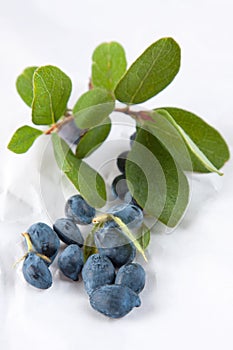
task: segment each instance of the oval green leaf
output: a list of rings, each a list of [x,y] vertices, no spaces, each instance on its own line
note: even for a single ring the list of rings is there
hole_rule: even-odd
[[[62,138],[61,139],[57,133],[52,133],[52,139],[54,155],[59,168],[65,173],[71,171],[71,165],[66,158],[67,152],[68,154],[69,149],[68,145],[64,142]]]
[[[202,119],[196,115],[192,113],[182,109],[171,107],[166,107],[162,109],[167,111],[172,117],[175,121],[183,130],[196,145],[200,150],[217,169],[221,169],[224,164],[228,161],[230,156],[229,149],[225,141],[218,131],[214,128],[208,124]],[[192,161],[193,171],[203,173],[211,171],[211,170],[207,168],[193,152],[190,152],[191,157]]]
[[[21,75],[19,75],[16,81],[16,87],[17,91],[24,102],[30,107],[31,107],[33,99],[33,75],[35,71],[38,67],[34,66],[30,67],[29,67],[24,70]]]
[[[129,189],[140,206],[143,207],[146,213],[156,218],[166,225],[172,227],[176,226],[183,216],[189,201],[189,185],[186,177],[173,158],[170,154],[154,135],[147,130],[138,127],[136,141],[128,156],[126,163],[126,177],[128,181]]]
[[[114,91],[115,87],[125,72],[127,64],[125,54],[123,47],[119,43],[115,42],[111,42],[109,43],[104,43],[98,46],[95,50],[92,57],[92,83],[94,87],[101,87],[107,89],[105,90]]]
[[[172,82],[179,70],[180,66],[180,48],[173,38],[162,38],[147,48],[137,60],[133,63],[116,87],[115,92],[115,96],[120,101],[129,104],[138,104],[146,101],[160,92]]]
[[[57,67],[48,65],[48,66],[39,67],[35,72],[33,78],[33,91],[34,95],[32,105],[32,120],[34,124],[41,125],[45,125],[54,124],[64,113],[67,107],[67,103],[69,99],[72,87],[71,79]]]
[[[106,190],[105,183],[101,175],[97,172],[85,162],[75,156],[69,148],[65,141],[64,142],[61,138],[58,143],[57,136],[53,136],[53,144],[54,152],[57,163],[59,167],[65,174],[74,186],[90,205],[96,208],[99,208],[105,205],[106,199]]]
[[[207,170],[211,172],[215,172],[220,175],[223,175],[209,160],[205,155],[197,146],[188,135],[174,120],[169,113],[165,110],[157,110],[157,113],[161,115],[172,123],[184,140],[187,146],[191,152],[201,163]]]
[[[107,117],[102,123],[94,127],[89,129],[82,137],[79,142],[76,149],[76,156],[79,158],[84,158],[88,156],[96,150],[105,140],[108,136],[111,129],[111,122],[110,118]]]
[[[113,111],[115,104],[114,98],[111,93],[104,89],[100,88],[96,88],[91,90],[90,90],[83,94],[76,103],[73,109],[73,113],[75,120],[75,122],[79,128],[83,129],[87,128],[91,128],[99,124]]]
[[[14,153],[21,154],[27,152],[27,151],[38,137],[44,133],[42,131],[32,127],[25,125],[16,130],[16,131],[12,137],[8,145],[8,149],[14,152]]]
[[[189,149],[183,138],[180,133],[174,125],[171,120],[165,117],[162,113],[158,113],[157,111],[153,111],[143,112],[144,116],[146,112],[146,120],[143,119],[142,122],[143,127],[146,129],[159,140],[162,145],[166,148],[172,157],[174,161],[178,164],[181,169],[186,170],[192,171],[192,161],[190,155]]]

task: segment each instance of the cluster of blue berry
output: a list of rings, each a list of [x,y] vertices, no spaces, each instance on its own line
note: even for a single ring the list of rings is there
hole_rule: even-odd
[[[52,229],[47,224],[39,222],[31,225],[24,235],[27,244],[28,250],[24,257],[23,268],[23,275],[27,282],[33,286],[42,289],[48,289],[52,284],[52,276],[49,267],[57,255],[60,247],[60,240],[67,245],[58,258],[58,267],[65,276],[75,281],[79,279],[81,273],[85,288],[90,298],[90,303],[93,308],[107,316],[113,318],[118,318],[127,314],[132,308],[140,305],[140,300],[138,295],[144,287],[145,281],[145,272],[143,268],[140,264],[133,262],[136,254],[136,250],[134,245],[124,233],[114,220],[108,220],[96,230],[94,237],[96,248],[98,252],[89,256],[85,263],[82,248],[84,244],[84,239],[78,226],[91,224],[96,215],[95,209],[88,205],[86,201],[79,195],[74,195],[68,199],[65,208],[65,218],[56,219]],[[141,209],[131,204],[123,204],[110,209],[111,214],[121,219],[128,227],[132,228],[140,226],[143,221],[143,215]]]

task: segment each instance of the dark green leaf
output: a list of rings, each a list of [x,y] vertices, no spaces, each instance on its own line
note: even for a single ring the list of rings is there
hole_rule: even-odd
[[[136,140],[131,151],[128,156],[126,163],[126,174],[130,191],[140,206],[144,208],[146,213],[155,217],[168,226],[172,227],[176,226],[182,217],[187,206],[189,197],[189,187],[187,179],[165,147],[147,130],[138,129]]]
[[[87,236],[84,242],[83,250],[84,258],[84,264],[88,258],[93,254],[99,253],[98,252],[98,250],[95,244],[94,235],[95,237],[95,232],[99,229],[100,225],[97,225],[93,227],[93,228]]]
[[[160,140],[160,141],[168,150],[172,156],[175,161],[180,165],[182,169],[192,171],[192,160],[190,154],[191,153],[210,171],[215,172],[221,175],[217,168],[209,161],[205,155],[179,125],[175,121],[172,117],[166,110],[160,109],[156,109],[156,111],[148,112],[148,114],[152,119],[152,121],[148,120],[144,122],[144,126],[156,137]]]
[[[19,75],[16,81],[16,87],[18,92],[20,96],[26,104],[30,107],[31,107],[33,99],[33,86],[32,82],[33,80],[33,75],[35,71],[38,67],[32,66],[34,67],[29,67],[24,70],[21,75]]]
[[[171,123],[175,128],[179,134],[180,134],[191,153],[193,154],[206,169],[211,172],[215,172],[219,174],[219,175],[223,175],[222,174],[209,160],[205,155],[192,140],[189,136],[175,121],[169,113],[165,110],[159,109],[160,110],[156,110],[156,115],[160,115]],[[152,116],[153,116],[155,112],[154,111]]]
[[[192,113],[182,109],[176,108],[166,107],[162,109],[166,109],[176,122],[186,133],[217,169],[220,169],[230,157],[228,146],[218,131],[208,124],[198,116]],[[192,161],[193,171],[200,172],[208,172],[207,168],[203,166],[200,160],[191,152],[190,153]]]
[[[53,66],[44,66],[37,69],[34,74],[33,79],[33,84],[34,96],[32,106],[32,120],[34,124],[47,125],[55,123],[64,113],[67,107],[67,103],[71,92],[72,86],[70,78],[58,68]]]
[[[183,169],[192,171],[192,163],[189,150],[185,142],[180,133],[171,121],[170,119],[166,118],[162,112],[158,114],[157,110],[155,111],[151,111],[147,112],[148,120],[143,120],[143,127],[146,129],[156,137],[164,147],[168,150],[172,157],[175,162]]]
[[[38,137],[43,133],[42,131],[26,125],[21,127],[14,133],[8,145],[8,149],[9,149],[15,153],[19,154],[24,153],[30,148],[36,139]]]
[[[104,181],[100,174],[98,173],[86,163],[82,160],[77,158],[76,157],[69,148],[67,144],[61,138],[59,143],[57,137],[55,133],[53,136],[53,144],[55,157],[59,166],[78,191],[85,199],[90,205],[96,208],[102,207],[106,201],[106,190]]]
[[[150,238],[151,234],[150,229],[144,224],[143,224],[140,236],[137,239],[143,250],[145,250],[148,246],[150,242]]]
[[[180,48],[176,42],[171,38],[162,38],[148,47],[138,59],[133,63],[116,87],[115,92],[115,96],[120,101],[129,104],[136,104],[144,102],[157,94],[172,82],[179,70],[180,66]]]
[[[111,129],[111,122],[110,118],[107,117],[102,123],[88,130],[81,139],[78,144],[76,150],[76,156],[79,158],[83,158],[88,156],[98,148],[104,141],[107,137]]]
[[[80,129],[90,128],[99,124],[113,111],[115,104],[114,98],[111,93],[104,89],[100,88],[97,88],[90,90],[83,94],[76,103],[73,109],[74,118],[77,125]]]
[[[92,57],[92,83],[94,87],[101,87],[106,89],[113,92],[116,85],[124,73],[127,65],[126,60],[125,53],[123,47],[119,43],[115,42],[111,42],[109,43],[104,43],[98,46],[95,50]]]

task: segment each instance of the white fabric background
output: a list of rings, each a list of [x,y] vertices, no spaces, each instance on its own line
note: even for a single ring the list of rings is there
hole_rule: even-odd
[[[224,168],[224,177],[215,175],[195,176],[192,181],[193,188],[190,205],[184,219],[176,230],[170,235],[155,231],[148,251],[149,263],[144,266],[147,272],[147,286],[141,294],[142,306],[120,320],[110,320],[93,311],[90,307],[82,283],[70,283],[59,275],[56,265],[52,268],[55,282],[50,290],[40,291],[28,286],[22,278],[20,263],[14,270],[11,266],[22,254],[20,233],[37,220],[51,224],[54,217],[63,215],[64,198],[70,194],[53,161],[50,147],[44,145],[44,140],[39,140],[26,155],[15,155],[5,148],[15,128],[30,123],[30,111],[17,94],[15,87],[16,77],[26,66],[52,64],[57,65],[73,79],[72,104],[80,93],[85,91],[90,73],[91,55],[95,47],[103,41],[117,40],[124,45],[129,64],[151,43],[164,36],[172,36],[182,47],[182,66],[177,78],[166,90],[148,102],[146,107],[153,107],[167,105],[185,108],[201,116],[220,131],[232,149],[233,143],[232,93],[233,79],[233,25],[232,18],[233,6],[230,0],[215,1],[181,0],[109,1],[9,0],[0,4],[0,90],[1,112],[0,143],[0,232],[1,236],[0,253],[0,345],[3,350],[51,348],[50,349],[130,349],[155,348],[161,350],[232,349],[233,299],[233,289],[232,174],[233,166],[231,160]],[[96,164],[107,155],[103,151],[96,160]],[[118,135],[126,139],[130,129]],[[120,143],[115,155],[126,146]]]

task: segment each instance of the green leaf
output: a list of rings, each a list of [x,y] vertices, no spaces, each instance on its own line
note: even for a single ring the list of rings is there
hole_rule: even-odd
[[[98,250],[95,244],[95,238],[94,240],[95,233],[100,227],[102,225],[95,225],[87,236],[84,242],[83,248],[84,262],[85,263],[88,258],[93,254],[99,253],[98,252]]]
[[[122,76],[125,72],[127,64],[124,49],[119,43],[115,42],[108,43],[104,43],[98,46],[95,50],[92,57],[92,83],[94,87],[101,87],[107,89],[105,90],[113,91],[118,82]]]
[[[205,155],[179,125],[175,121],[169,113],[165,110],[159,109],[154,110],[156,111],[148,112],[148,116],[153,120],[148,120],[144,121],[144,126],[156,137],[157,137],[168,150],[174,159],[181,167],[184,170],[192,171],[193,169],[191,155],[192,153],[199,161],[204,167],[210,171],[215,172],[221,175],[217,168],[209,161]]]
[[[128,155],[126,163],[126,176],[129,188],[135,199],[141,207],[143,207],[146,213],[155,217],[168,226],[172,227],[176,226],[182,217],[188,204],[189,196],[189,185],[186,177],[165,147],[148,131],[138,127],[136,140],[131,151]]]
[[[107,117],[102,123],[94,127],[89,129],[82,137],[79,142],[76,149],[76,156],[79,158],[83,158],[88,156],[98,148],[102,144],[109,134],[109,133],[111,129],[111,122],[110,118]]]
[[[66,173],[67,172],[71,171],[71,165],[66,158],[67,153],[69,152],[69,148],[67,144],[61,139],[57,133],[52,133],[52,138],[54,154],[56,161],[60,169]]]
[[[115,102],[113,97],[111,93],[110,93],[104,89],[100,88],[97,88],[90,90],[83,94],[76,103],[73,109],[74,118],[77,125],[80,129],[90,128],[99,124],[112,112],[115,106]]]
[[[70,78],[57,67],[48,65],[48,66],[39,67],[35,72],[33,78],[33,84],[34,96],[32,104],[32,120],[34,124],[42,125],[46,125],[53,124],[63,115],[67,107],[67,103],[71,93],[72,85]]]
[[[33,75],[35,71],[38,67],[34,66],[33,67],[29,67],[24,70],[21,75],[19,75],[16,81],[16,87],[19,94],[23,101],[30,107],[31,107],[33,99],[33,85],[32,83],[33,79]]]
[[[104,181],[102,177],[92,168],[88,164],[81,160],[76,158],[70,151],[67,157],[69,162],[72,167],[71,171],[65,173],[67,176],[74,185],[79,191],[80,193],[90,205],[96,208],[99,208],[105,205],[106,199],[106,190]]]
[[[223,166],[230,156],[229,150],[227,144],[218,131],[208,124],[198,116],[192,113],[182,109],[177,108],[165,107],[164,109],[170,114],[175,121],[183,130],[197,146],[214,166],[219,169]],[[193,171],[200,172],[208,172],[208,170],[196,156],[191,152],[190,153],[192,161]]]
[[[176,129],[179,132],[187,146],[191,152],[201,163],[208,171],[218,173],[219,175],[223,175],[208,159],[205,155],[192,140],[184,130],[180,127],[166,110],[163,110],[159,109],[157,110],[151,114],[152,118],[155,114],[155,122],[156,120],[156,115],[158,114],[162,116],[170,122]]]
[[[37,138],[38,137],[43,133],[42,131],[29,126],[25,125],[16,130],[16,131],[12,137],[8,145],[8,149],[14,152],[14,153],[21,154],[27,152],[27,151],[32,145]]]
[[[141,234],[137,239],[138,241],[141,246],[141,247],[144,251],[148,246],[150,242],[150,238],[151,234],[150,230],[144,223],[143,225]]]
[[[133,63],[116,87],[115,92],[115,96],[120,101],[129,104],[136,104],[144,102],[157,94],[172,82],[179,70],[180,66],[180,48],[176,42],[171,38],[162,38],[148,47],[138,59]]]
[[[159,113],[156,109],[156,111],[152,111],[146,112],[146,120],[142,120],[143,127],[153,134],[168,151],[172,157],[175,162],[183,169],[192,171],[192,162],[189,150],[185,142],[180,133],[174,125],[169,119],[165,118],[163,114]]]
[[[62,170],[78,191],[85,199],[90,205],[96,208],[104,206],[106,199],[106,190],[104,181],[102,177],[95,170],[82,160],[77,158],[76,157],[69,148],[65,141],[61,139],[58,143],[58,136],[54,136],[57,134],[53,134],[53,143],[55,157],[57,161],[58,167]]]

